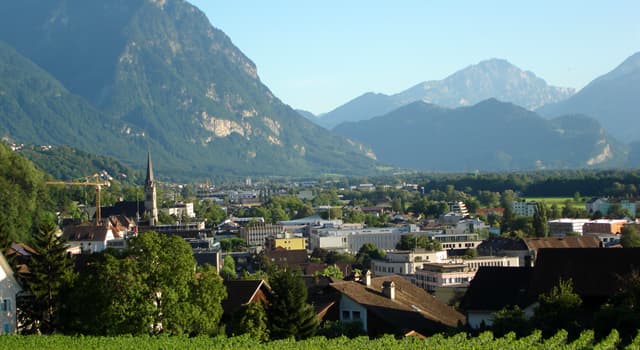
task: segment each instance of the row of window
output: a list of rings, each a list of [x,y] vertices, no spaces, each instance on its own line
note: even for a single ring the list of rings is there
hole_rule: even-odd
[[[344,310],[342,312],[342,321],[360,321],[361,319],[361,315],[360,311],[356,311]]]

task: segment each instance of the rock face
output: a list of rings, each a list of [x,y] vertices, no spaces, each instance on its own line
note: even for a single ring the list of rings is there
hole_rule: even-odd
[[[347,103],[324,115],[319,119],[318,124],[331,128],[342,122],[364,120],[387,113],[399,107],[417,101],[421,101],[445,107],[453,108],[472,105],[490,98],[495,98],[504,102],[509,102],[533,110],[546,104],[564,100],[575,92],[570,88],[561,88],[548,85],[545,81],[529,71],[524,71],[505,60],[499,59],[490,59],[465,68],[453,74],[442,80],[434,81],[425,81],[397,94],[390,95],[367,93]]]
[[[60,87],[62,99],[72,96],[90,113],[81,113],[76,109],[68,109],[65,122],[73,125],[76,132],[64,135],[67,144],[84,147],[93,153],[114,155],[130,163],[140,163],[148,147],[152,148],[159,172],[178,174],[187,173],[197,176],[214,173],[291,175],[324,172],[351,173],[371,173],[376,165],[369,150],[318,127],[278,100],[260,80],[254,63],[235,47],[225,34],[212,26],[201,11],[183,0],[55,0],[44,2],[33,0],[9,0],[0,3],[0,40],[22,61],[38,67],[46,80]],[[63,143],[54,136],[60,126],[58,119],[50,118],[48,126],[35,141],[35,133],[0,127],[2,136],[25,142]],[[19,118],[38,118],[30,109],[47,109],[46,104],[13,96],[11,101],[25,111]],[[0,110],[1,120],[15,118]],[[86,142],[97,139],[111,141],[106,143]],[[111,148],[114,142],[124,146]]]
[[[572,113],[579,113],[588,115],[597,119],[612,135],[625,142],[640,141],[640,125],[638,121],[640,117],[640,51],[628,58],[616,68],[610,72],[595,79],[571,98],[564,101],[542,107],[539,111],[542,115],[551,116]]]
[[[626,162],[627,148],[608,136],[598,122],[591,118],[579,115],[564,116],[549,120],[519,106],[490,99],[469,107],[450,109],[420,102],[414,102],[385,115],[364,121],[342,124],[335,128],[336,132],[370,146],[382,162],[405,168],[436,171],[483,171],[556,169],[621,166]]]

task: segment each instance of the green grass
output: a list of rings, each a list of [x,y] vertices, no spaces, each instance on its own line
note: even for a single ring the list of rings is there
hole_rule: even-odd
[[[580,208],[585,209],[585,203],[584,199],[579,202],[574,202],[574,197],[526,197],[526,201],[544,202],[548,206],[555,204],[561,208],[565,206],[565,201],[570,200],[572,207],[576,208]]]

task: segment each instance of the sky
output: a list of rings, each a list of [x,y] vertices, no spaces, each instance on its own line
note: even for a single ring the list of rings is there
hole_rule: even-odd
[[[423,81],[443,79],[456,71],[490,58],[503,58],[522,69],[531,71],[552,85],[580,89],[597,77],[610,71],[640,49],[640,0],[577,1],[571,0],[504,1],[410,0],[383,1],[375,0],[310,1],[300,0],[244,0],[230,1],[208,0],[187,0],[205,12],[213,26],[225,32],[236,46],[256,64],[261,81],[280,99],[294,108],[308,110],[317,115],[331,110],[366,92],[397,93]]]

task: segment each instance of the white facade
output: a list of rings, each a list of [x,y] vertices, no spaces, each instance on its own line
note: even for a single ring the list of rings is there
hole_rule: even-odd
[[[194,203],[176,203],[175,207],[160,209],[168,215],[172,215],[179,219],[183,217],[195,218],[196,216],[194,209]]]
[[[315,229],[310,235],[310,249],[321,248],[329,250],[343,251],[352,253],[356,253],[364,244],[369,243],[373,244],[378,248],[384,250],[394,250],[400,241],[402,235],[411,234],[419,234],[421,233],[412,231],[416,229],[415,225],[403,226],[405,227],[379,228],[345,229],[335,228]]]
[[[512,201],[512,209],[514,214],[520,216],[524,216],[533,217],[537,210],[537,202],[514,201],[513,203]]]
[[[340,313],[340,322],[361,322],[365,333],[367,330],[367,309],[350,298],[343,294],[340,299],[339,311]]]
[[[16,301],[16,294],[20,292],[21,288],[14,277],[13,272],[11,268],[3,255],[0,252],[0,330],[0,334],[15,334],[17,330]]]
[[[115,239],[113,229],[103,229],[106,230],[106,234],[103,236],[105,240],[99,239],[89,239],[85,237],[80,240],[73,240],[72,238],[68,239],[67,245],[68,245],[67,251],[72,254],[85,253],[95,253],[104,251],[107,247],[107,242]]]
[[[474,249],[482,243],[477,234],[473,233],[456,233],[450,230],[451,231],[445,231],[444,233],[440,231],[429,231],[427,234],[428,237],[441,243],[442,248],[448,250],[453,250],[451,249],[459,250]]]
[[[468,284],[474,277],[480,267],[488,266],[501,267],[520,267],[519,257],[510,257],[502,256],[500,257],[480,257],[469,259],[451,259],[447,262],[431,263],[426,263],[420,268],[416,269],[413,283],[418,286],[429,291],[433,291],[437,288],[442,287],[459,286]]]
[[[424,263],[431,262],[444,262],[447,258],[447,253],[445,250],[439,251],[418,251],[410,251],[388,252],[385,260],[372,260],[371,264],[371,268],[376,276],[383,276],[397,274],[415,274],[416,269],[421,267]]]
[[[555,236],[564,236],[568,234],[573,232],[581,234],[583,233],[583,228],[584,224],[590,221],[589,219],[582,219],[560,218],[562,219],[551,220],[547,222],[549,234]]]

